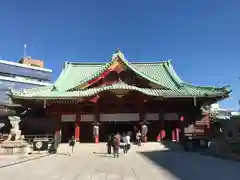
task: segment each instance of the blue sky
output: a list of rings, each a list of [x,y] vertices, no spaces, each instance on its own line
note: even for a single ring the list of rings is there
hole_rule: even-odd
[[[239,67],[240,63],[240,0],[234,0],[138,0],[123,0],[119,1],[111,0],[35,0],[10,0],[1,2],[0,11],[0,55],[2,59],[17,61],[23,54],[23,45],[27,43],[27,53],[33,57],[44,60],[47,68],[53,69],[53,79],[55,80],[60,73],[64,61],[108,61],[115,50],[118,46],[125,54],[126,58],[132,61],[155,61],[171,59],[178,74],[184,81],[197,85],[224,86],[222,85],[229,84],[233,90],[231,98],[222,102],[222,106],[235,109],[238,107],[238,100],[240,97],[240,81],[236,81],[236,77],[240,77]]]

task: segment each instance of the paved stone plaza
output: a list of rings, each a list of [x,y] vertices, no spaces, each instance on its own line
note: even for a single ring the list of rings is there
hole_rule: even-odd
[[[129,154],[121,154],[120,158],[118,159],[106,154],[105,144],[81,144],[76,147],[74,155],[70,156],[67,153],[71,151],[67,145],[62,145],[61,150],[57,155],[53,155],[6,167],[0,168],[0,174],[1,180],[82,180],[174,180],[178,179],[187,180],[211,180],[215,179],[220,180],[239,180],[240,163],[238,163],[212,157],[202,156],[196,153],[187,153],[179,150],[169,151],[161,145],[157,143],[148,143],[141,147],[134,147]]]

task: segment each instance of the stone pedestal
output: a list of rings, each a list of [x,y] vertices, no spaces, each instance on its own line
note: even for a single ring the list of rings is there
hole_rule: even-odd
[[[21,140],[11,141],[7,140],[2,143],[2,147],[4,150],[4,154],[10,154],[25,153],[26,149],[28,145],[27,142]]]
[[[4,141],[1,146],[4,150],[4,153],[7,154],[13,154],[22,153],[24,154],[28,148],[28,143],[24,140],[24,136],[21,135],[21,130],[19,130],[19,127],[20,117],[16,116],[10,116],[8,117],[12,126],[12,130],[11,128],[10,133],[7,140]]]

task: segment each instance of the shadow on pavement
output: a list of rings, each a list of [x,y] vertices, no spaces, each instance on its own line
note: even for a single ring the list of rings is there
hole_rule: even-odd
[[[4,168],[16,165],[30,161],[37,160],[42,158],[47,157],[53,154],[45,154],[40,156],[39,156],[31,158],[32,157],[28,157],[24,158],[24,157],[17,160],[15,161],[17,162],[13,162],[0,166],[0,168]]]
[[[233,162],[213,157],[204,156],[199,153],[193,152],[185,152],[180,146],[173,143],[166,143],[165,146],[169,149],[163,150],[149,151],[137,152],[144,158],[151,161],[155,164],[164,169],[177,179],[186,180],[208,180],[216,179],[220,180],[224,179],[228,177],[232,180],[239,179],[239,176],[233,176],[238,173],[240,167],[238,163],[237,164]]]
[[[105,154],[104,156],[104,154],[100,154],[99,157],[103,157],[106,158],[104,157],[109,158],[114,158],[113,155],[109,154]]]
[[[164,146],[172,151],[183,151],[191,153],[198,153],[199,155],[212,157],[217,158],[223,159],[225,160],[237,162],[239,163],[239,160],[237,160],[225,157],[225,156],[218,154],[215,153],[208,148],[206,147],[197,147],[190,149],[192,150],[187,149],[187,150],[182,147],[181,145],[171,142],[162,142],[162,143]]]
[[[105,155],[109,153],[103,152],[95,152],[94,150],[93,154]]]
[[[175,143],[171,141],[162,141],[161,144],[164,145],[164,146],[172,151],[184,151],[183,147],[179,144]]]
[[[113,158],[113,154],[109,154],[105,152],[93,152],[93,154],[95,154],[99,156],[100,157]]]
[[[155,164],[164,169],[177,179],[184,180],[194,180],[192,179],[198,180],[203,179],[203,177],[199,178],[198,172],[197,169],[195,169],[194,165],[190,164],[192,163],[187,161],[189,161],[189,159],[186,154],[189,154],[185,152],[177,152],[175,149],[174,151],[168,150],[160,150],[162,151],[158,151],[138,152],[141,156],[150,160]]]

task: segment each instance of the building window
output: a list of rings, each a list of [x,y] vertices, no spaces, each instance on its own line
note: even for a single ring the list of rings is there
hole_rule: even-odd
[[[231,112],[228,111],[227,114],[227,116],[231,116]]]
[[[15,75],[13,74],[6,73],[0,72],[1,77],[2,76],[9,77],[15,77]]]
[[[32,66],[37,67],[41,67],[40,64],[29,64]]]

